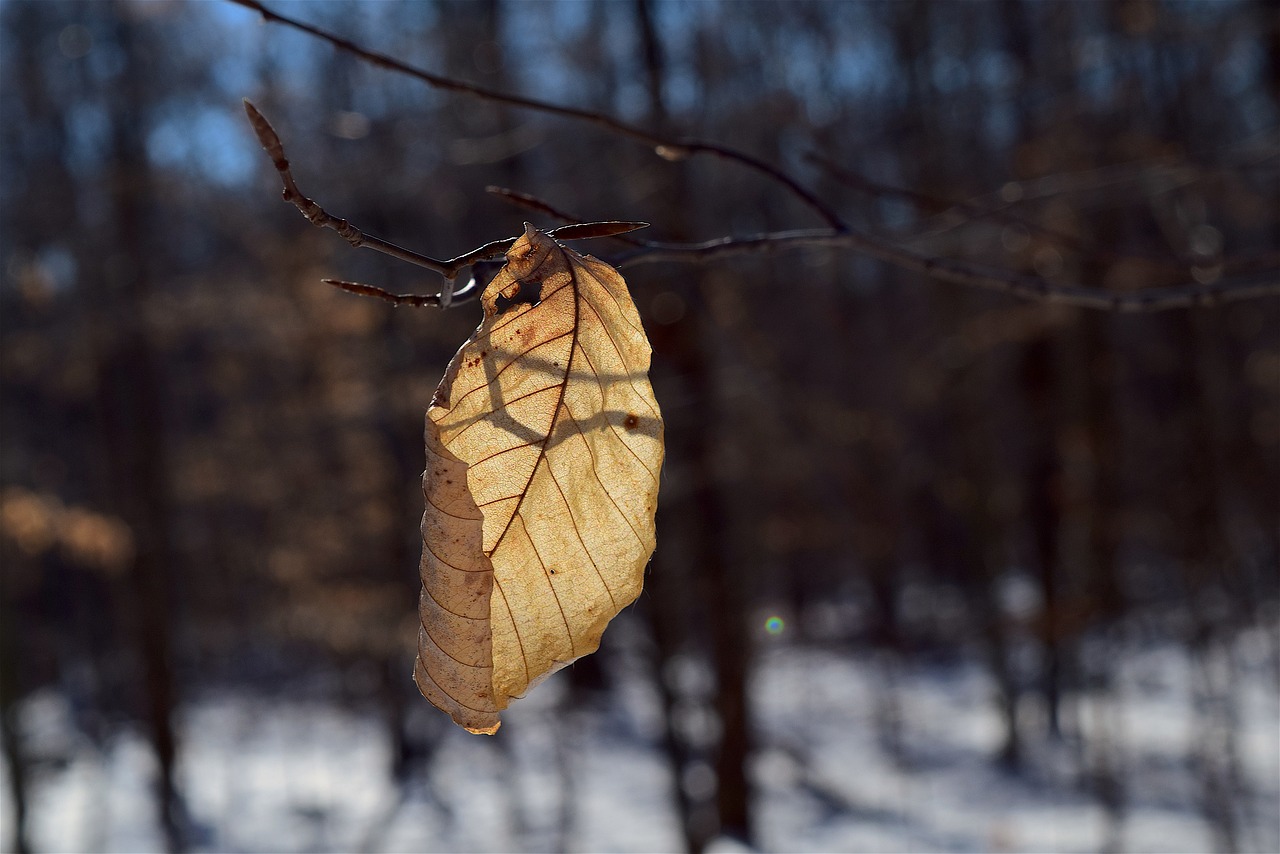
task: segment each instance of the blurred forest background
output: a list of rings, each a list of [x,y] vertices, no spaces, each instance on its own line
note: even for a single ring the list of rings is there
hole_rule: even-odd
[[[655,348],[653,379],[669,438],[655,553],[642,599],[606,634],[603,649],[538,689],[492,741],[465,736],[418,696],[410,677],[417,618],[422,415],[447,361],[478,322],[479,308],[401,310],[321,285],[324,275],[429,293],[440,279],[311,227],[279,199],[279,183],[243,117],[248,95],[279,129],[303,191],[366,231],[441,258],[520,231],[522,219],[557,225],[484,193],[487,184],[519,189],[586,218],[647,220],[652,240],[689,241],[824,224],[776,182],[713,157],[671,161],[603,129],[431,89],[227,2],[0,2],[0,392],[0,688],[4,761],[4,844],[10,850],[136,845],[178,850],[395,848],[376,833],[356,842],[332,829],[369,792],[340,780],[325,796],[285,797],[281,836],[233,836],[263,791],[301,792],[343,743],[312,725],[305,760],[249,782],[260,727],[321,707],[361,720],[390,799],[367,814],[426,824],[492,795],[498,843],[465,826],[428,831],[440,849],[609,847],[586,832],[598,804],[579,761],[588,742],[619,746],[608,767],[627,803],[600,807],[663,826],[667,846],[840,847],[839,836],[797,836],[784,828],[935,821],[927,783],[954,767],[924,736],[978,718],[991,722],[960,782],[982,815],[1000,817],[1000,792],[1042,790],[1098,819],[1084,849],[1144,847],[1139,810],[1177,817],[1170,843],[1192,850],[1273,850],[1280,841],[1280,531],[1280,297],[1138,315],[1079,309],[948,284],[830,247],[628,268],[625,273]],[[889,244],[1118,292],[1260,274],[1280,267],[1280,22],[1273,2],[685,2],[541,3],[487,0],[380,3],[335,1],[273,7],[430,71],[740,147],[798,177],[852,224]],[[1034,848],[987,826],[976,835],[902,841],[902,850]],[[138,828],[110,831],[112,809],[128,765],[146,788]],[[1160,720],[1127,712],[1157,695],[1177,724],[1159,756],[1142,746]],[[219,742],[208,711],[231,698],[250,708]],[[877,788],[877,768],[917,787],[901,798]],[[64,793],[74,770],[90,774],[73,817]],[[222,763],[216,784],[195,760],[213,749]],[[579,248],[608,259],[627,247],[596,240]],[[972,708],[952,688],[978,685]],[[821,773],[824,754],[848,759]]]

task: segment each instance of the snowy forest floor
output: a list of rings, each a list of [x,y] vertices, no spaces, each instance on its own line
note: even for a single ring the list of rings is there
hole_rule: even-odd
[[[776,641],[760,652],[753,683],[758,745],[753,761],[759,845],[769,851],[1098,851],[1179,852],[1280,850],[1280,714],[1273,631],[1245,630],[1225,653],[1239,677],[1212,697],[1202,690],[1206,671],[1173,644],[1130,650],[1112,663],[1109,689],[1072,696],[1061,739],[1044,738],[1043,709],[1024,708],[1025,762],[1016,773],[996,763],[1004,732],[993,696],[995,685],[977,662],[924,666]],[[624,654],[615,691],[606,701],[568,710],[564,676],[553,679],[505,714],[501,734],[491,740],[443,726],[419,772],[398,785],[389,772],[392,750],[385,722],[373,712],[318,699],[283,699],[227,689],[187,700],[180,721],[180,777],[195,851],[675,851],[682,845],[668,765],[660,749],[661,713],[654,687]],[[164,849],[149,789],[154,762],[141,732],[125,728],[97,747],[81,735],[64,695],[48,690],[24,700],[20,719],[32,760],[29,836],[37,851],[139,852]],[[695,700],[682,720],[694,738],[714,735],[715,719]],[[684,785],[695,797],[715,784],[709,766],[685,774]],[[671,674],[695,696],[704,679],[691,662],[686,673]],[[12,821],[12,793],[4,788],[0,819]],[[716,848],[738,851],[738,844],[723,839]]]

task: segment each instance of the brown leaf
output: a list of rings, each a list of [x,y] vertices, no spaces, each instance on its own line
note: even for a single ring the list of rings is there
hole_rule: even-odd
[[[427,413],[424,491],[421,627],[415,680],[426,697],[470,731],[491,734],[499,727],[498,712],[550,673],[597,649],[604,627],[641,591],[644,568],[655,546],[654,517],[663,452],[663,423],[647,377],[651,350],[623,278],[607,264],[571,251],[526,224],[526,232],[506,254],[507,264],[481,295],[485,319],[450,364]]]

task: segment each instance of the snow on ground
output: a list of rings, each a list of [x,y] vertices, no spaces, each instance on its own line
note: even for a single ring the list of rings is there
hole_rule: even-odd
[[[1030,738],[1028,771],[1012,775],[992,762],[1003,735],[989,679],[977,665],[889,669],[884,658],[862,658],[789,645],[783,640],[763,649],[754,683],[761,748],[752,763],[761,843],[766,850],[863,852],[1046,851],[1202,852],[1223,845],[1203,810],[1202,711],[1192,699],[1199,675],[1184,653],[1169,646],[1134,652],[1119,666],[1118,691],[1081,706],[1078,725],[1092,736],[1086,749]],[[681,845],[668,767],[656,747],[660,720],[653,688],[625,668],[617,700],[607,709],[564,710],[564,685],[552,680],[506,714],[501,736],[481,739],[452,728],[441,737],[424,772],[401,789],[390,779],[388,731],[376,716],[320,702],[270,699],[232,691],[192,701],[179,721],[182,750],[180,774],[196,850],[222,852],[399,851],[674,851]],[[30,833],[37,851],[139,852],[163,849],[148,788],[155,764],[140,732],[123,731],[101,749],[78,735],[65,699],[44,691],[25,700],[21,718],[34,759]],[[1232,654],[1247,677],[1232,697],[1244,795],[1236,793],[1237,845],[1246,851],[1280,851],[1280,704],[1265,633],[1244,636]],[[1108,813],[1086,783],[1099,760],[1117,769],[1124,787],[1120,807]],[[897,708],[900,750],[888,750],[884,710]],[[715,721],[693,709],[686,724],[691,732],[714,727]],[[684,781],[692,790],[710,785],[706,771],[693,770]],[[0,818],[11,822],[11,794],[3,789]],[[744,850],[726,839],[715,850]],[[679,679],[701,678],[693,664]]]

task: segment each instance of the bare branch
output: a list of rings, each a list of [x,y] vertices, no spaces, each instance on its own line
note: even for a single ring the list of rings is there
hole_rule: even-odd
[[[669,139],[599,113],[503,93],[426,72],[408,64],[365,49],[335,35],[267,9],[257,0],[230,0],[260,13],[268,21],[275,21],[314,35],[370,63],[414,77],[435,87],[488,100],[595,124],[618,134],[653,145],[660,155],[672,160],[703,152],[742,164],[778,181],[817,210],[831,226],[829,230],[776,232],[741,238],[726,237],[697,244],[670,244],[619,237],[637,249],[619,260],[618,267],[657,262],[703,263],[730,255],[813,246],[850,249],[893,265],[943,281],[995,290],[1027,298],[1118,312],[1155,311],[1183,307],[1212,305],[1280,293],[1280,281],[1271,269],[1257,277],[1121,292],[1105,288],[1056,284],[1042,278],[924,254],[852,230],[837,214],[782,171],[741,151],[690,138]],[[365,246],[438,271],[451,280],[462,268],[505,253],[516,237],[492,242],[448,261],[439,261],[365,235],[345,221],[331,216],[296,189],[278,138],[261,114],[246,101],[246,107],[261,142],[271,155],[285,187],[285,195],[313,224],[334,229],[355,246]],[[499,190],[497,194],[561,219],[576,219],[529,195]],[[370,286],[363,286],[374,296],[391,295]],[[622,233],[593,230],[583,237]]]
[[[968,222],[987,220],[1020,226],[1079,252],[1110,261],[1138,258],[1184,275],[1196,260],[1171,257],[1167,253],[1134,251],[1119,252],[1099,246],[1093,241],[1046,227],[1026,217],[1011,213],[1014,202],[1005,202],[1002,207],[990,207],[967,201],[947,199],[875,182],[845,168],[816,152],[811,152],[804,158],[830,173],[833,178],[852,189],[877,197],[898,197],[918,205],[959,213],[968,219],[914,235],[909,241],[916,242],[923,236],[949,231]],[[1216,259],[1223,273],[1242,274],[1280,267],[1280,252],[1267,252],[1256,255],[1233,256]],[[1161,170],[1175,186],[1185,186],[1203,178],[1203,169],[1188,177],[1186,167],[1182,167],[1175,180],[1173,173],[1174,167],[1167,156],[1137,165],[1145,170]],[[1059,192],[1067,176],[1059,175],[1037,179],[1042,184],[1054,183]],[[1124,164],[1121,179],[1133,180],[1135,164]],[[1019,184],[1017,202],[1029,198]],[[1103,170],[1088,170],[1088,175],[1095,176]],[[1257,164],[1246,161],[1245,166]]]
[[[245,111],[260,143],[270,156],[283,184],[283,199],[292,204],[313,224],[320,227],[333,229],[353,246],[359,248],[370,248],[413,264],[435,270],[450,278],[456,275],[458,267],[403,248],[382,239],[366,235],[345,220],[329,214],[315,202],[301,193],[291,173],[290,166],[278,135],[265,117],[248,99],[244,99]]]
[[[324,279],[325,283],[353,293],[379,298],[397,305],[437,306],[446,308],[459,303],[474,290],[475,278],[456,293],[451,285],[459,270],[504,254],[518,238],[514,237],[492,241],[448,261],[440,261],[363,233],[345,220],[333,216],[300,192],[294,179],[279,136],[262,113],[246,98],[244,104],[247,115],[260,142],[271,158],[284,186],[283,199],[297,207],[314,226],[334,229],[355,248],[369,248],[441,273],[447,281],[439,295],[397,295],[376,286],[340,280]],[[647,227],[649,223],[630,221],[574,222],[546,232],[562,241],[617,236]]]
[[[666,243],[626,237],[618,238],[636,249],[612,261],[619,269],[651,263],[708,263],[730,256],[817,247],[853,250],[895,266],[923,274],[934,279],[1008,293],[1015,296],[1073,306],[1122,312],[1150,312],[1183,307],[1212,305],[1280,293],[1280,279],[1264,271],[1262,278],[1144,289],[1140,291],[1120,292],[1109,289],[1052,283],[1040,277],[922,254],[906,248],[890,245],[877,238],[851,231],[802,230],[764,233],[741,238],[725,237],[698,243]],[[487,191],[520,205],[572,223],[580,219],[535,196],[504,188],[488,187]]]
[[[1157,262],[1184,273],[1189,264],[1175,264],[1166,254],[1136,253],[1122,254],[1097,246],[1087,239],[1043,226],[1035,221],[1000,208],[986,208],[968,201],[953,200],[875,182],[844,167],[816,152],[811,152],[805,155],[805,160],[818,166],[840,183],[859,192],[880,198],[895,197],[909,201],[918,208],[932,208],[940,211],[960,213],[969,222],[987,219],[1000,223],[1019,226],[1078,252],[1087,252],[1097,257],[1115,260],[1127,257],[1138,257]]]
[[[813,210],[834,230],[841,231],[846,227],[842,219],[824,202],[781,169],[755,156],[729,146],[690,137],[666,137],[595,111],[566,106],[498,91],[435,74],[385,55],[363,48],[351,41],[314,26],[270,10],[257,0],[229,0],[257,12],[268,22],[277,22],[302,31],[328,42],[339,49],[380,67],[410,76],[433,87],[519,108],[531,110],[593,124],[615,133],[652,146],[657,154],[665,159],[676,160],[703,154],[738,163],[779,183]]]
[[[998,291],[1020,297],[1066,305],[1126,313],[1150,312],[1189,307],[1202,307],[1280,294],[1280,279],[1273,270],[1259,278],[1143,289],[1138,291],[1122,292],[1101,288],[1059,284],[1037,277],[955,260],[930,256],[893,246],[857,232],[793,231],[765,233],[742,238],[727,237],[696,244],[648,244],[614,262],[619,269],[647,263],[705,263],[729,256],[810,247],[850,249],[898,267],[920,273],[937,280]]]

